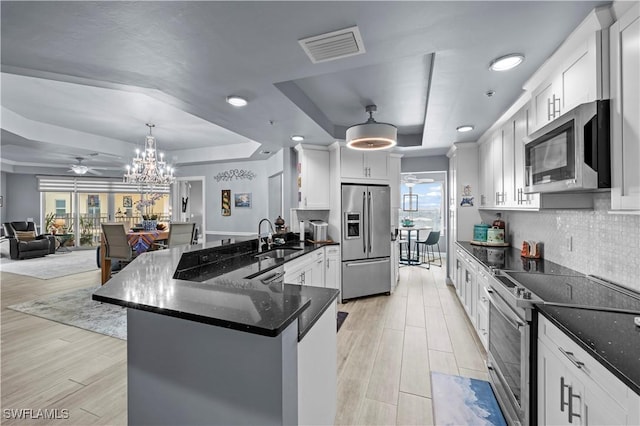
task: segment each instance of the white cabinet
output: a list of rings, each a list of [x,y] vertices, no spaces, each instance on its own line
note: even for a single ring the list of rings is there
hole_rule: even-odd
[[[477,323],[476,318],[477,300],[479,295],[476,280],[477,270],[481,267],[478,262],[473,259],[463,249],[456,249],[456,276],[456,287],[457,293],[470,320],[475,328]]]
[[[480,144],[478,152],[479,182],[479,203],[481,207],[488,207],[493,205],[493,198],[490,198],[490,195],[493,190],[493,160],[491,156],[492,138],[484,143]]]
[[[298,144],[295,148],[298,154],[298,182],[297,180],[299,204],[298,207],[304,209],[330,209],[329,160],[329,152],[325,147],[305,146]]]
[[[529,108],[525,106],[510,120],[513,124],[513,176],[514,174],[513,187],[514,197],[510,204],[515,207],[520,208],[539,208],[539,194],[527,194],[524,192],[525,186],[525,150],[524,139],[528,133],[529,117]]]
[[[640,5],[636,3],[610,28],[611,66],[611,86],[612,176],[611,205],[612,209],[622,211],[631,210],[636,212],[640,211],[640,169],[638,165],[640,158],[640,16]]]
[[[476,283],[477,288],[476,313],[476,330],[481,342],[486,350],[488,350],[489,330],[489,300],[485,292],[485,288],[489,286],[489,276],[487,271],[482,267],[477,268]]]
[[[607,65],[606,30],[596,30],[591,32],[580,40],[569,40],[565,49],[549,61],[555,63],[557,67],[544,82],[539,85],[532,93],[531,110],[534,115],[532,132],[538,129],[566,112],[583,103],[601,99],[607,95],[608,85],[603,75],[604,69]]]
[[[541,315],[539,323],[538,346],[538,419],[540,424],[605,425],[627,425],[638,424],[640,417],[640,396],[636,394],[547,319]]]
[[[324,246],[325,254],[325,262],[326,266],[325,275],[325,287],[329,288],[340,289],[341,287],[341,257],[340,246],[335,245],[335,246]]]
[[[318,250],[284,264],[285,273],[284,280],[286,284],[292,284],[309,285],[321,287],[325,287],[325,275],[324,250]]]
[[[389,153],[382,151],[366,152],[355,150],[345,147],[341,147],[341,153],[340,157],[341,167],[341,176],[343,180],[355,179],[357,181],[367,180],[370,181],[389,181]]]

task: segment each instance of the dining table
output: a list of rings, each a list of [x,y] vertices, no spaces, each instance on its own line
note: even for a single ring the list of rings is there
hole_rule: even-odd
[[[412,233],[415,232],[416,236],[415,241],[420,241],[420,231],[426,231],[430,232],[433,228],[428,226],[400,226],[399,229],[402,236],[403,230],[407,235],[407,254],[406,258],[400,257],[400,262],[404,264],[411,265],[416,265],[421,263],[419,258],[417,256],[414,260],[411,255],[411,251]]]
[[[154,243],[158,241],[167,240],[169,233],[168,229],[163,230],[140,231],[128,232],[126,236],[129,244],[136,253],[138,255],[150,250],[154,250]],[[111,259],[106,257],[106,248],[104,234],[101,234],[100,260],[101,270],[101,283],[104,284],[111,278]]]

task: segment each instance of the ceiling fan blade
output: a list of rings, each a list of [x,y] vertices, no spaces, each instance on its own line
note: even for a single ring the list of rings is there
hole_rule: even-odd
[[[102,176],[103,174],[103,173],[93,169],[89,169],[88,172],[89,173],[94,174],[92,175]]]

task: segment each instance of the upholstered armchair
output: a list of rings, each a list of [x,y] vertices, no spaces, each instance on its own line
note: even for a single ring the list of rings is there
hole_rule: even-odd
[[[37,257],[55,253],[55,237],[51,235],[37,235],[35,224],[32,222],[19,221],[15,222],[8,222],[3,224],[5,235],[9,240],[10,248],[10,255],[11,259],[23,259]]]

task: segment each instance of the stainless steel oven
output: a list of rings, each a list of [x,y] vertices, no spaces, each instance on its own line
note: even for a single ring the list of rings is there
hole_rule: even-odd
[[[488,366],[491,382],[506,419],[510,425],[532,425],[531,380],[532,374],[530,357],[531,353],[533,308],[533,303],[539,301],[537,297],[505,276],[494,276],[484,291],[489,300],[489,331]]]

